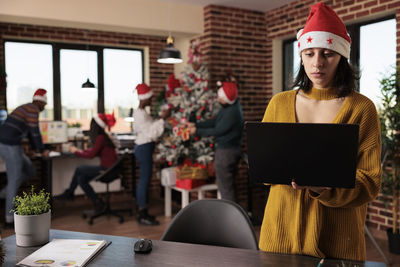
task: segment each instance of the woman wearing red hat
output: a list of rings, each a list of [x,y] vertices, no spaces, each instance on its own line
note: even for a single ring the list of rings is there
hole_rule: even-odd
[[[366,252],[364,234],[364,227],[368,202],[374,199],[379,191],[381,180],[381,167],[380,163],[381,143],[379,120],[374,104],[366,97],[355,91],[358,75],[348,63],[350,51],[350,38],[343,23],[332,9],[321,2],[311,7],[311,11],[305,26],[297,35],[299,52],[301,57],[301,66],[293,87],[298,89],[278,94],[272,98],[265,112],[263,122],[333,123],[359,124],[359,142],[355,189],[311,187],[299,186],[293,181],[291,186],[283,185],[271,185],[270,192],[261,229],[259,246],[261,250],[279,253],[308,255],[323,258],[336,258],[354,260],[365,260]],[[312,168],[312,160],[309,167]]]
[[[64,191],[61,195],[53,197],[55,200],[66,201],[72,201],[74,198],[74,192],[78,185],[79,185],[89,198],[92,200],[94,207],[96,213],[101,212],[105,207],[105,205],[101,198],[99,198],[89,183],[93,178],[97,176],[100,172],[105,170],[111,166],[117,161],[118,157],[115,146],[109,136],[105,131],[106,128],[110,129],[115,123],[115,119],[114,115],[104,114],[97,114],[92,118],[89,133],[89,137],[93,146],[90,148],[82,151],[73,146],[69,150],[79,157],[92,159],[97,156],[100,157],[100,165],[82,165],[77,167],[75,171],[71,182],[69,188]]]

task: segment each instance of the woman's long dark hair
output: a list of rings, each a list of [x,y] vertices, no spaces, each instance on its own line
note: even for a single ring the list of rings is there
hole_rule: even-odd
[[[92,144],[94,144],[96,140],[99,135],[104,135],[106,138],[106,144],[109,146],[115,147],[114,143],[112,142],[110,138],[105,132],[103,128],[99,126],[93,118],[92,119],[90,124],[89,137]]]
[[[348,95],[357,89],[357,81],[360,79],[359,72],[356,68],[351,65],[345,57],[341,56],[333,81],[332,88],[336,90],[338,97],[344,97]],[[309,79],[301,62],[300,61],[300,66],[299,71],[293,84],[291,89],[299,88],[306,92],[312,89],[312,83],[310,79]]]

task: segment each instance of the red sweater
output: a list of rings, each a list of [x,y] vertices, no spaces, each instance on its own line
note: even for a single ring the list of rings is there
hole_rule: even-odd
[[[106,137],[103,135],[98,135],[92,148],[86,149],[87,150],[79,151],[75,152],[75,155],[80,156],[78,157],[88,158],[90,159],[95,157],[98,156],[100,157],[100,165],[106,168],[108,168],[114,163],[117,161],[118,157],[116,150],[114,147],[107,145],[106,141]]]

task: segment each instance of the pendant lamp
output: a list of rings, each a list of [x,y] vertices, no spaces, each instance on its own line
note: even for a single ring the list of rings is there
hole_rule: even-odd
[[[180,51],[174,47],[173,42],[174,41],[171,35],[171,32],[169,32],[169,35],[167,39],[167,46],[162,49],[157,60],[158,63],[171,64],[175,64],[183,62]],[[168,29],[170,29],[170,6],[170,2],[168,2]]]
[[[160,52],[159,56],[157,60],[158,63],[171,64],[175,64],[183,62],[181,55],[181,52],[173,46],[173,39],[170,34],[170,36],[167,39],[167,46],[163,48]]]
[[[82,88],[96,88],[94,84],[91,82],[90,81],[88,77],[87,80],[87,81],[82,84],[81,87]],[[87,31],[85,31],[85,35],[87,40],[86,48],[86,52],[90,51],[89,50],[89,46],[88,43],[89,41],[87,35]],[[87,55],[87,74],[89,77],[89,55]]]
[[[90,81],[88,77],[87,80],[87,81],[83,83],[81,87],[84,88],[95,88],[95,85],[91,82]]]

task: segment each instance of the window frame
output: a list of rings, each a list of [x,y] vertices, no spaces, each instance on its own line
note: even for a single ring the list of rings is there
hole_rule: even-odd
[[[19,39],[5,38],[3,41],[3,53],[5,56],[5,43],[8,42],[31,43],[38,44],[46,44],[52,46],[53,80],[53,98],[54,112],[53,116],[54,120],[62,120],[61,86],[60,73],[60,49],[83,50],[93,51],[97,52],[97,66],[98,84],[96,89],[98,90],[97,101],[97,108],[99,113],[104,113],[105,108],[104,93],[104,58],[103,49],[115,49],[137,51],[141,53],[142,65],[142,80],[145,81],[145,48],[112,46],[104,45],[66,43],[56,42],[49,42],[37,40],[23,40]],[[5,98],[5,104],[7,108],[7,103]]]

